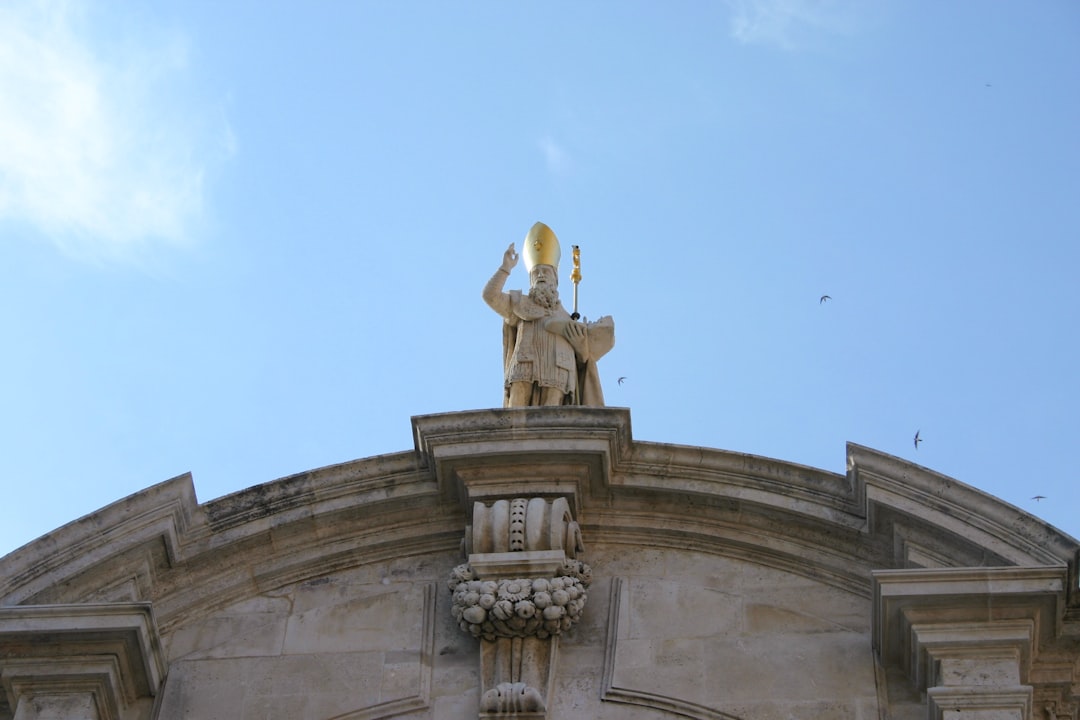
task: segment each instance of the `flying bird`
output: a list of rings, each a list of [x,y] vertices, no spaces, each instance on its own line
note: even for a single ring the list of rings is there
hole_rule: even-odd
[[[819,300],[819,304],[822,304],[828,300],[831,300],[831,296],[827,295],[822,295]]]
[[[1047,496],[1037,495],[1031,498],[1037,502],[1038,502],[1045,498]]]
[[[914,445],[916,450],[918,450],[919,443],[922,442],[922,438],[920,436],[920,432],[918,429],[914,437]]]
[[[622,385],[626,378],[625,376],[620,376],[617,381],[619,385]]]

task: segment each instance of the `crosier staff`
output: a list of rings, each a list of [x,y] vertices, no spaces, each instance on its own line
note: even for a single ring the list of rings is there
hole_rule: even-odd
[[[576,322],[580,317],[578,310],[578,286],[581,280],[580,261],[580,250],[578,245],[572,245],[572,255],[573,267],[571,275],[571,279],[573,283],[573,312],[570,317]]]

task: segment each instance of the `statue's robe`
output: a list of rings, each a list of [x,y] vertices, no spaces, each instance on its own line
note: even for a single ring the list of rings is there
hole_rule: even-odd
[[[542,307],[520,291],[510,291],[508,310],[504,317],[503,347],[505,387],[504,406],[508,405],[510,384],[514,382],[534,382],[539,387],[556,387],[565,393],[564,404],[602,406],[604,402],[596,361],[610,350],[614,343],[614,322],[608,315],[593,323],[586,323],[588,338],[588,352],[586,357],[578,358],[571,344],[563,335],[563,328],[573,320],[560,303],[550,309]],[[540,404],[535,397],[532,404]]]

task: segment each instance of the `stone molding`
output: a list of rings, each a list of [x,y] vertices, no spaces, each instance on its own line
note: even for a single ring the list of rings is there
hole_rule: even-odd
[[[435,660],[435,627],[436,585],[430,582],[423,587],[423,608],[422,613],[420,653],[422,669],[419,680],[419,685],[413,695],[405,698],[378,703],[372,706],[335,716],[332,720],[378,720],[427,709],[431,707],[431,691]]]
[[[72,602],[104,597],[102,588],[70,583],[73,578],[111,562],[111,558],[143,546],[161,548],[170,566],[198,567],[201,557],[222,557],[273,537],[279,563],[263,583],[284,582],[344,566],[362,544],[375,554],[374,544],[391,538],[393,547],[419,542],[416,552],[461,536],[442,500],[452,499],[465,511],[477,497],[485,502],[518,494],[524,481],[531,497],[566,498],[574,517],[587,517],[594,540],[668,544],[725,553],[815,575],[869,596],[868,571],[874,567],[1067,564],[1070,614],[1080,619],[1077,567],[1080,544],[1025,513],[952,479],[867,448],[849,444],[847,475],[729,451],[633,441],[626,409],[581,407],[478,410],[412,418],[416,450],[327,467],[271,482],[200,505],[189,474],[158,484],[49,534],[0,560],[0,603],[34,603],[42,592],[54,593],[47,602]],[[227,585],[244,579],[230,572],[222,577],[200,577],[198,584],[161,587],[156,577],[139,576],[131,591],[153,600],[164,627],[208,600],[197,588],[215,586],[213,599],[243,596],[251,587]],[[446,523],[404,523],[394,514],[422,504],[438,511]],[[58,587],[72,587],[71,595],[55,594]],[[280,563],[294,558],[292,569]]]
[[[20,711],[24,703],[54,705],[71,696],[85,697],[101,720],[149,719],[135,707],[138,701],[151,699],[158,694],[165,676],[165,662],[150,603],[104,604],[0,607],[0,679],[8,705],[18,718],[30,720],[37,714],[26,710]],[[149,711],[149,702],[142,702],[141,706]]]
[[[438,507],[439,496],[429,473],[417,473],[414,454],[401,453],[321,469],[259,486],[201,505],[197,502],[190,474],[148,488],[57,530],[0,559],[0,604],[53,604],[126,599],[153,601],[160,628],[167,632],[184,620],[266,588],[352,567],[359,552],[374,560],[406,553],[445,552],[460,542],[460,516]],[[425,502],[431,505],[432,512],[416,513]],[[236,572],[237,563],[251,566],[251,571]],[[454,523],[440,522],[440,514],[452,517]]]
[[[528,486],[528,496],[550,499],[565,497],[574,516],[581,516],[580,500],[587,491],[608,485],[613,466],[631,451],[629,411],[592,407],[528,407],[510,409],[473,411],[414,417],[412,421],[416,451],[421,465],[432,471],[444,497],[459,502],[463,509],[473,508],[474,504],[522,494],[522,487]]]
[[[470,570],[474,578],[496,579],[520,577],[548,577],[565,574],[564,567],[567,563],[566,552],[561,550],[544,550],[486,553],[471,553],[467,555],[469,562],[464,567]]]
[[[185,474],[150,487],[47,534],[0,560],[0,602],[8,605],[25,602],[36,594],[108,559],[148,543],[162,544],[170,561],[175,563],[182,559],[191,535],[202,522],[202,513],[196,499],[191,474]]]
[[[884,667],[899,668],[913,690],[926,698],[931,719],[949,717],[949,711],[963,711],[963,716],[979,720],[1030,720],[1036,703],[1075,708],[1078,699],[1070,694],[1078,679],[1073,665],[1058,662],[1053,649],[1063,634],[1066,603],[1067,568],[1060,566],[944,569],[886,570],[873,572],[874,592],[872,638],[875,653]],[[1044,651],[1049,662],[1043,663]]]
[[[853,443],[847,444],[847,474],[833,473],[791,463],[723,450],[633,441],[628,410],[620,408],[516,408],[413,417],[415,444],[420,464],[434,472],[442,493],[468,509],[473,501],[510,496],[514,482],[528,479],[538,497],[568,496],[574,516],[595,518],[594,505],[602,512],[610,497],[650,495],[667,499],[684,498],[692,507],[745,517],[747,509],[765,516],[778,514],[786,519],[785,528],[829,528],[824,537],[850,532],[854,541],[864,544],[867,536],[881,536],[895,554],[871,561],[871,567],[999,565],[1068,565],[1070,604],[1080,608],[1080,598],[1072,598],[1080,584],[1080,543],[1028,514],[966,484],[917,465]],[[942,555],[939,549],[955,545],[969,550],[957,556]],[[804,561],[807,547],[783,550]],[[851,562],[846,558],[836,563],[838,574]]]
[[[659,694],[621,685],[616,680],[616,667],[620,640],[619,627],[628,624],[628,589],[624,578],[615,577],[611,580],[601,692],[601,700],[608,702],[639,706],[697,720],[740,720],[739,717],[668,695]]]
[[[884,508],[918,519],[923,524],[965,540],[1001,558],[1003,564],[1046,566],[1062,564],[1072,565],[1071,586],[1077,586],[1076,565],[1079,551],[1076,540],[1020,510],[963,482],[872,449],[848,443],[848,475],[865,505],[864,517],[872,520],[874,508]]]
[[[1032,689],[1028,686],[997,686],[992,688],[975,687],[971,688],[936,687],[928,691],[928,711],[930,720],[950,720],[954,717],[961,717],[967,720],[1026,720],[1032,717]]]

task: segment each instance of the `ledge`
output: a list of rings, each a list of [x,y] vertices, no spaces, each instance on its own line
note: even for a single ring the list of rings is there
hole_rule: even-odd
[[[1009,707],[1030,708],[1033,686],[1038,687],[1038,673],[1034,672],[1042,649],[1053,644],[1060,635],[1065,607],[1067,569],[1063,566],[900,570],[873,572],[872,645],[884,668],[899,668],[914,691],[931,698],[931,717],[940,717],[945,709],[995,707],[994,702],[1005,702]],[[981,677],[975,683],[962,668],[980,665]]]
[[[156,696],[164,681],[166,666],[150,603],[115,603],[0,607],[0,675],[9,706],[14,710],[22,696],[81,693],[93,696],[100,717],[120,717],[122,709],[141,699]]]

